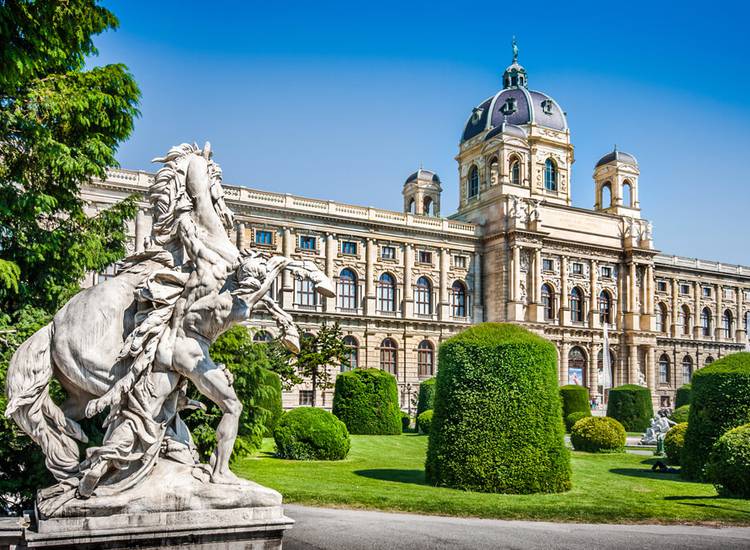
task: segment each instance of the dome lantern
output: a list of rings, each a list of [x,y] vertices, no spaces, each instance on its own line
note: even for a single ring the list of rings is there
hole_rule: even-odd
[[[503,85],[506,89],[510,88],[527,87],[527,73],[524,67],[518,63],[518,49],[515,37],[513,37],[512,45],[513,53],[513,61],[511,65],[507,67],[503,75]]]

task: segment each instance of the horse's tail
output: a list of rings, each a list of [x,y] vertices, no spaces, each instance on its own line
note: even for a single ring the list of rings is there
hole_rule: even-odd
[[[53,371],[50,349],[54,330],[51,323],[35,333],[18,348],[11,359],[7,373],[6,389],[8,400],[5,414],[14,420],[31,439],[41,447],[46,457],[46,466],[59,481],[68,478],[77,473],[79,464],[79,452],[75,439],[86,443],[87,439],[78,423],[66,417],[63,412],[51,399],[48,388]]]

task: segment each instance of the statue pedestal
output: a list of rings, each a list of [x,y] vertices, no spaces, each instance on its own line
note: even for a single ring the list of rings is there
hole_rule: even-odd
[[[24,541],[27,548],[127,549],[132,548],[150,549],[167,548],[218,550],[238,547],[255,550],[280,549],[283,532],[294,524],[292,520],[284,516],[279,492],[242,479],[238,484],[213,484],[201,468],[161,459],[149,474],[135,486],[123,491],[108,491],[106,485],[98,488],[94,495],[87,499],[73,498],[52,507],[46,499],[38,508],[32,525],[24,530]]]

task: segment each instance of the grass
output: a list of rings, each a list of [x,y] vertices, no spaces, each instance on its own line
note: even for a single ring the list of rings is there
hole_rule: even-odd
[[[617,523],[630,522],[722,524],[750,525],[750,500],[719,498],[712,485],[685,481],[677,475],[651,473],[650,467],[655,459],[628,454],[593,454],[572,452],[573,490],[560,494],[520,495],[485,494],[435,487],[425,484],[424,463],[427,437],[411,434],[398,436],[352,436],[352,449],[344,461],[292,461],[273,458],[273,440],[266,439],[259,455],[239,461],[232,467],[237,474],[280,491],[287,502],[336,507],[365,508],[431,514],[493,518]]]

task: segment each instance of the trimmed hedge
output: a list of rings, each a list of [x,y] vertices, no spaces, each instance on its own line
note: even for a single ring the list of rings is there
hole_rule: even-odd
[[[720,495],[733,497],[750,498],[750,424],[745,424],[728,431],[717,440],[710,455],[706,470],[708,480],[714,484]]]
[[[682,422],[672,427],[667,433],[664,439],[664,449],[668,463],[675,465],[680,465],[681,455],[684,445],[685,433],[688,426],[688,422]]]
[[[688,383],[682,386],[676,390],[675,409],[685,405],[689,405],[691,400],[692,384]]]
[[[405,433],[409,431],[411,423],[411,418],[407,412],[403,411],[401,411],[401,415],[402,433]]]
[[[688,425],[682,457],[682,474],[689,479],[700,480],[705,478],[704,470],[714,443],[728,430],[750,422],[750,353],[742,352],[725,356],[710,365],[696,371],[692,379],[692,392]]]
[[[518,326],[510,324],[484,323],[464,331],[442,343],[439,350],[439,365],[433,414],[425,468],[427,482],[436,485],[483,492],[513,493],[558,492],[571,489],[570,452],[565,446],[560,397],[558,389],[557,352],[552,343]]]
[[[673,421],[679,423],[687,423],[689,416],[690,405],[682,405],[674,410],[670,418]]]
[[[566,431],[570,432],[572,428],[576,423],[577,421],[591,416],[591,412],[578,411],[572,413],[565,417],[565,423]]]
[[[299,407],[284,414],[279,421],[274,431],[274,438],[276,445],[276,454],[281,458],[301,460],[340,460],[346,457],[350,448],[350,437],[345,425],[332,414],[322,409],[310,407]]]
[[[623,452],[626,441],[626,432],[622,424],[615,419],[608,417],[597,417],[591,416],[577,421],[571,431],[571,442],[575,450],[596,453],[606,453]]]
[[[591,408],[589,390],[584,386],[571,384],[563,386],[559,389],[562,401],[562,414],[563,418],[567,418],[571,414],[575,412],[586,412],[591,413]]]
[[[355,369],[339,374],[336,378],[332,409],[333,414],[343,422],[351,434],[376,435],[398,435],[402,433],[401,411],[398,400],[397,382],[394,376],[382,370],[370,368],[371,369]]]
[[[653,407],[650,389],[642,386],[631,384],[627,384],[610,389],[606,416],[618,420],[627,431],[634,432],[644,432],[650,425],[653,414]]]
[[[283,413],[282,400],[282,385],[281,380],[278,374],[262,367],[261,372],[262,384],[268,388],[268,395],[261,397],[258,401],[257,405],[269,411],[270,413],[266,420],[264,437],[272,437],[274,429]]]
[[[433,417],[433,411],[434,410],[430,409],[425,411],[417,417],[417,426],[419,433],[429,435],[432,421]]]
[[[436,378],[434,377],[420,383],[419,387],[417,407],[416,416],[418,416],[427,410],[433,409],[436,383]]]

